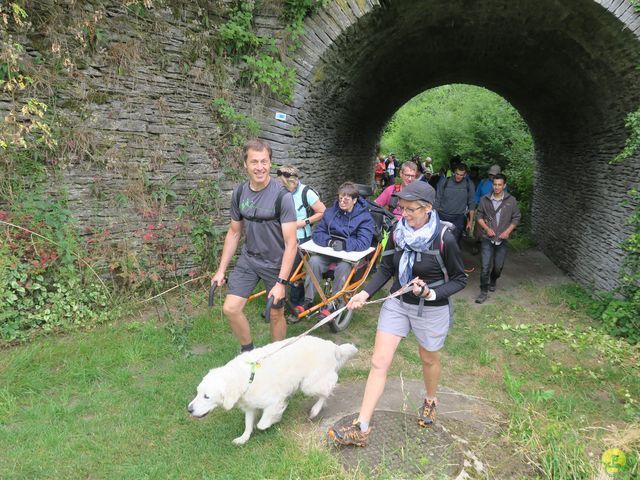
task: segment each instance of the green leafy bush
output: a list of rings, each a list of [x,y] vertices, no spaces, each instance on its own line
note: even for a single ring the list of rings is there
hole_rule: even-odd
[[[526,124],[515,108],[505,99],[486,89],[469,85],[454,84],[431,89],[411,99],[395,114],[385,128],[381,142],[383,152],[393,151],[403,159],[407,159],[416,154],[432,157],[435,169],[448,166],[449,159],[457,155],[468,164],[480,167],[481,171],[494,164],[499,164],[507,176],[510,190],[518,198],[523,216],[523,224],[527,225],[532,195],[532,183],[534,163],[534,153],[533,140]]]
[[[620,286],[617,292],[619,297],[611,297],[603,304],[607,305],[600,316],[608,332],[614,335],[625,337],[632,343],[640,343],[640,192],[632,189],[629,193],[630,201],[635,204],[635,208],[628,222],[633,228],[631,235],[620,245],[625,253],[620,275]]]
[[[203,271],[213,272],[217,268],[226,230],[224,227],[215,225],[214,220],[211,216],[210,212],[218,211],[221,207],[220,203],[221,193],[219,183],[214,181],[200,181],[196,188],[190,191],[185,211],[192,220],[191,239],[195,252],[195,260]]]
[[[265,87],[280,98],[287,100],[291,100],[293,95],[293,88],[295,80],[295,72],[293,68],[285,66],[281,61],[267,54],[259,54],[255,56],[244,56],[243,58],[248,67],[245,77],[253,87]]]
[[[245,83],[254,88],[271,93],[283,101],[291,101],[295,79],[295,70],[285,64],[286,60],[282,52],[288,50],[291,54],[299,45],[299,38],[304,32],[303,22],[305,17],[320,6],[324,4],[324,0],[285,0],[283,8],[283,19],[286,25],[287,38],[281,42],[280,48],[274,38],[257,35],[254,31],[253,21],[256,5],[255,1],[239,2],[231,12],[228,21],[219,26],[217,30],[221,40],[220,53],[224,53],[230,57],[236,62],[244,62],[246,67],[241,76]]]
[[[616,163],[626,159],[630,157],[640,149],[640,108],[636,111],[628,114],[625,121],[625,125],[629,132],[629,136],[624,147],[620,153],[614,157],[613,162]]]
[[[113,306],[108,306],[108,293],[87,268],[80,265],[77,256],[79,245],[68,211],[58,202],[47,202],[24,197],[13,204],[21,207],[12,211],[0,211],[0,218],[3,222],[0,232],[2,239],[0,251],[0,340],[8,342],[27,339],[38,331],[58,331],[91,326],[107,320],[114,312]],[[54,241],[55,244],[29,232],[35,232]],[[30,231],[21,230],[6,224],[9,223],[20,226]]]
[[[253,51],[262,45],[263,40],[253,32],[253,11],[256,4],[252,1],[247,2],[240,2],[236,10],[232,11],[230,19],[219,27],[218,31],[223,41],[223,48],[226,53],[236,60],[239,60],[243,55]]]

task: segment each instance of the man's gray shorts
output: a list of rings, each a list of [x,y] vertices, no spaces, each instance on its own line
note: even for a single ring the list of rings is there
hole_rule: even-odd
[[[432,352],[438,351],[443,347],[450,325],[450,305],[438,306],[428,306],[427,302],[423,308],[422,316],[418,316],[419,305],[415,305],[403,302],[398,298],[393,298],[385,301],[380,312],[377,330],[405,338],[409,331],[413,331],[420,345],[426,350]]]
[[[251,295],[259,280],[263,281],[268,294],[275,284],[279,274],[279,268],[269,268],[264,266],[259,258],[244,254],[241,254],[234,268],[229,277],[228,288],[228,294],[238,296],[243,298],[247,298]],[[281,308],[285,305],[282,300],[279,304],[273,306],[273,308]]]

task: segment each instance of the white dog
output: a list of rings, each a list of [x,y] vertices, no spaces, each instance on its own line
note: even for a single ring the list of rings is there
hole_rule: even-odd
[[[309,417],[314,419],[320,411],[337,383],[338,371],[347,360],[357,352],[357,348],[351,344],[337,345],[333,342],[306,335],[281,349],[290,339],[269,344],[264,347],[241,354],[222,367],[210,370],[197,388],[197,395],[188,406],[188,411],[193,417],[203,418],[216,407],[221,405],[228,411],[236,405],[245,412],[245,430],[241,436],[232,441],[238,446],[247,442],[251,435],[258,410],[263,410],[262,415],[257,425],[258,429],[264,430],[281,420],[290,396],[300,389],[305,395],[318,397],[317,401],[310,410]]]

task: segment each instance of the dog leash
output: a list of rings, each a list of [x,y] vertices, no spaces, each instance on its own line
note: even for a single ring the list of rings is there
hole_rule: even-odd
[[[250,363],[252,370],[249,385],[253,381],[256,369],[260,367],[260,362],[299,340],[310,333],[331,321],[348,307],[345,305],[328,316],[301,334],[290,339],[276,350],[265,355]],[[416,278],[392,294],[380,299],[364,302],[363,306],[384,302],[386,300],[398,297],[412,290],[414,282],[418,279]]]

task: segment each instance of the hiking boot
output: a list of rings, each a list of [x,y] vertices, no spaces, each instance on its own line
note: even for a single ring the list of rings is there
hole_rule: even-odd
[[[485,302],[487,300],[488,296],[487,292],[485,291],[481,291],[481,292],[477,298],[475,299],[475,303],[481,304]]]
[[[361,431],[360,424],[357,419],[354,419],[351,425],[339,427],[329,427],[328,434],[329,438],[335,443],[342,445],[352,445],[362,447],[367,446],[370,432],[372,431],[370,426],[365,432]]]
[[[425,399],[423,404],[419,411],[419,417],[417,421],[418,425],[424,428],[432,426],[435,420],[436,416],[436,400],[429,400]]]
[[[331,308],[329,307],[323,307],[319,312],[319,320],[321,320],[329,316],[333,313]]]
[[[496,290],[496,281],[491,281],[488,288],[490,292],[495,292]]]

